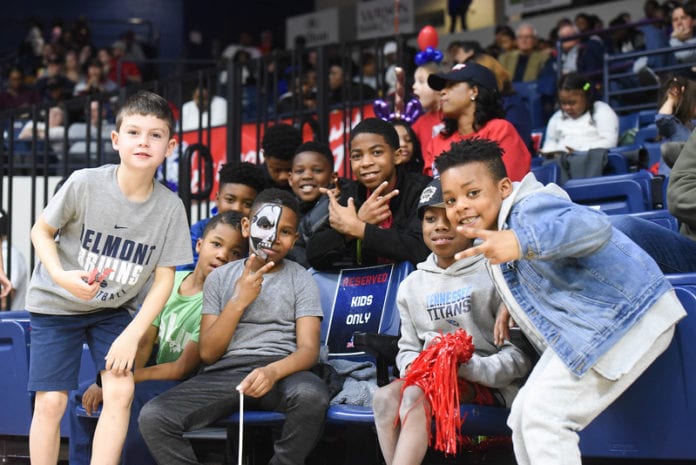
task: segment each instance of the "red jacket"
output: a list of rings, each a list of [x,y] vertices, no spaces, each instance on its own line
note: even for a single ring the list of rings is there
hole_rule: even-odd
[[[479,131],[464,135],[457,132],[447,138],[441,134],[433,138],[424,151],[424,173],[433,177],[434,159],[443,152],[448,150],[453,142],[457,142],[468,138],[477,137],[488,139],[497,142],[503,150],[503,160],[509,178],[513,181],[519,181],[530,171],[531,161],[531,154],[513,125],[504,119],[492,119]]]

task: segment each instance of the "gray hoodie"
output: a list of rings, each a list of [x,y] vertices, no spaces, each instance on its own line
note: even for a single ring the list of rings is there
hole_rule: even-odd
[[[397,297],[397,302],[401,319],[401,335],[396,363],[401,372],[441,333],[450,333],[462,327],[471,336],[475,347],[475,353],[469,362],[460,366],[458,374],[462,378],[499,390],[509,407],[518,390],[521,380],[530,371],[531,363],[522,351],[508,341],[499,349],[493,342],[493,332],[496,315],[501,302],[486,268],[484,259],[482,255],[457,261],[446,269],[439,267],[434,254],[430,254],[400,285]]]

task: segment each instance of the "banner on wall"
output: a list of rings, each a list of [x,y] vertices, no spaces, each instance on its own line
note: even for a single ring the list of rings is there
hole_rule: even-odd
[[[395,34],[395,2],[392,0],[374,0],[366,2],[361,2],[357,4],[356,13],[356,35],[358,40],[389,36]],[[399,33],[411,33],[415,31],[414,18],[414,4],[413,0],[399,0],[399,10],[398,18],[399,24]]]
[[[334,170],[342,177],[349,176],[344,167],[346,161],[345,146],[345,138],[349,133],[348,123],[352,129],[361,119],[361,111],[364,118],[375,117],[372,104],[366,104],[362,108],[358,107],[352,109],[349,119],[345,110],[336,110],[331,112],[329,116],[329,144],[334,156]],[[191,144],[201,143],[208,146],[213,160],[214,182],[211,194],[213,200],[218,189],[218,173],[221,165],[227,162],[226,144],[227,140],[227,132],[224,126],[210,129],[210,144],[208,144],[208,131],[204,130],[200,139],[198,131],[183,132],[182,153]],[[257,155],[257,128],[255,123],[242,124],[240,160],[254,163],[263,162],[263,154]],[[174,188],[178,180],[178,158],[179,148],[177,147],[174,155],[167,160],[167,181]],[[203,175],[203,164],[198,162],[198,153],[193,153],[192,160],[191,191],[197,193],[199,182]],[[303,128],[303,141],[312,140],[314,136],[309,125],[305,124]],[[259,138],[263,138],[263,126],[258,133]],[[280,121],[287,123],[291,121]]]
[[[339,13],[338,8],[330,8],[302,15],[293,16],[286,19],[286,43],[288,48],[293,48],[295,41],[298,36],[304,36],[306,47],[312,47],[320,45],[340,42]]]

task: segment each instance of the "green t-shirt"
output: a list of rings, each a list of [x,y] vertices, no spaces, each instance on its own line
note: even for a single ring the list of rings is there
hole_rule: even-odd
[[[180,356],[189,341],[198,342],[199,338],[203,292],[198,293],[192,296],[183,296],[179,294],[179,287],[183,281],[192,271],[180,271],[175,274],[174,290],[170,296],[161,313],[153,322],[153,326],[158,327],[158,350],[156,362],[158,364],[176,361]]]

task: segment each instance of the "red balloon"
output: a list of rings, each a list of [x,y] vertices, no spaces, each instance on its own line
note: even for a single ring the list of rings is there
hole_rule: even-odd
[[[435,28],[429,25],[422,28],[418,35],[417,40],[418,45],[421,51],[424,51],[428,47],[437,48],[439,39],[438,34]]]

